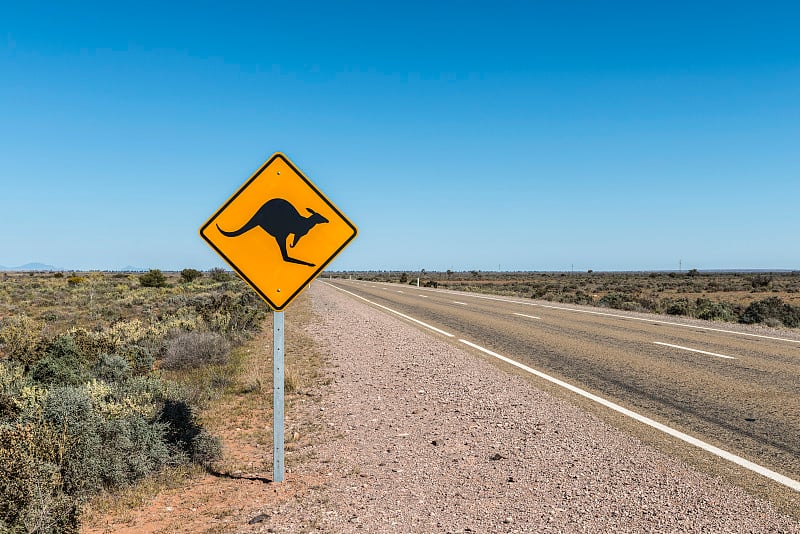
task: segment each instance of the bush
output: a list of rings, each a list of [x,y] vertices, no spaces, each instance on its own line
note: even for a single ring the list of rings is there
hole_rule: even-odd
[[[67,282],[70,287],[74,287],[77,286],[85,281],[85,278],[79,276],[73,275],[68,278],[67,277]]]
[[[736,315],[730,304],[723,302],[714,302],[708,299],[698,298],[696,302],[696,307],[695,316],[700,319],[708,320],[727,321],[733,320],[736,316]]]
[[[194,438],[191,443],[191,459],[193,463],[206,467],[208,467],[214,462],[222,458],[222,442],[220,438],[212,435],[205,430],[201,430]]]
[[[98,414],[93,410],[91,397],[85,389],[71,386],[51,388],[44,405],[43,412],[44,421],[54,428],[63,430],[66,435],[66,443],[61,470],[63,478],[63,489],[67,494],[80,498],[95,492],[101,488],[101,472],[99,461],[103,444],[97,430],[101,422]]]
[[[159,423],[150,423],[141,415],[130,415],[122,418],[110,418],[103,421],[98,430],[103,446],[98,464],[103,485],[108,488],[124,487],[170,463],[172,459],[172,455],[165,441],[166,425]]]
[[[0,425],[0,532],[78,532],[78,517],[76,503],[63,492],[63,481],[61,472],[60,453],[64,443],[62,435],[47,424],[28,422],[9,425]]]
[[[145,375],[151,372],[155,362],[155,358],[151,349],[140,345],[128,345],[122,352],[134,374],[138,376]]]
[[[140,285],[143,287],[166,287],[167,285],[166,278],[160,270],[156,269],[151,269],[149,272],[142,275],[139,278]]]
[[[181,282],[189,283],[202,276],[202,274],[199,270],[188,268],[182,270],[180,274],[181,276]]]
[[[162,367],[166,369],[192,369],[211,364],[221,364],[226,362],[230,348],[230,344],[222,335],[212,332],[194,331],[180,334],[168,342],[165,356],[162,362]]]
[[[224,269],[217,267],[218,268],[213,268],[209,271],[209,275],[212,280],[216,282],[224,282],[229,280],[229,275]]]
[[[114,354],[111,355],[105,354],[101,356],[94,369],[94,376],[106,382],[117,382],[129,378],[131,374],[131,368],[127,359],[122,356]]]
[[[96,363],[97,357],[83,353],[78,346],[73,335],[66,332],[51,339],[45,343],[44,356],[31,367],[31,376],[36,380],[45,384],[62,385],[78,385],[88,380],[89,376],[88,368]]]
[[[677,299],[663,299],[662,304],[665,313],[671,315],[688,316],[692,315],[693,309],[687,298],[679,298]]]
[[[768,275],[755,275],[750,278],[751,285],[754,289],[763,288],[767,288],[773,281],[773,277]]]
[[[613,292],[602,297],[598,302],[598,306],[631,311],[642,308],[638,303],[630,299],[625,293]]]
[[[769,320],[772,325],[779,325],[776,321],[785,326],[794,328],[800,326],[800,308],[783,302],[779,297],[769,297],[769,298],[751,303],[745,310],[741,317],[740,322],[748,324],[757,323],[765,323]]]
[[[19,362],[25,365],[31,365],[38,357],[36,350],[41,335],[42,325],[38,322],[24,315],[17,315],[1,319],[0,324],[0,348],[5,356],[11,360]]]

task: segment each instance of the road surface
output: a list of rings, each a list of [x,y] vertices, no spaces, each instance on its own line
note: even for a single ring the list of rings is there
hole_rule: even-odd
[[[780,483],[800,492],[800,400],[800,339],[754,330],[747,332],[723,323],[690,323],[675,319],[597,308],[579,307],[519,298],[501,297],[399,285],[333,279],[323,281],[394,312],[476,350],[502,356],[613,403],[740,458],[788,480]]]

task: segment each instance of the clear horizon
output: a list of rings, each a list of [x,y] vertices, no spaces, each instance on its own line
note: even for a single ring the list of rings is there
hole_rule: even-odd
[[[4,127],[0,131],[0,206],[5,222],[0,243],[0,265],[11,267],[37,261],[69,270],[113,270],[131,266],[174,271],[228,266],[198,237],[198,228],[273,152],[282,151],[359,227],[359,236],[329,267],[341,271],[545,271],[800,270],[798,199],[800,195],[800,60],[799,5],[789,2],[675,2],[664,6],[631,2],[552,4],[530,2],[342,3],[204,5],[177,3],[112,4],[89,1],[76,7],[54,2],[6,5],[0,27],[0,90]]]

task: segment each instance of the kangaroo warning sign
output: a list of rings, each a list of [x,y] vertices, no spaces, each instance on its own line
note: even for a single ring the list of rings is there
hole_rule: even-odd
[[[282,311],[357,235],[357,228],[282,153],[274,153],[218,210],[200,229],[200,236],[276,311]]]

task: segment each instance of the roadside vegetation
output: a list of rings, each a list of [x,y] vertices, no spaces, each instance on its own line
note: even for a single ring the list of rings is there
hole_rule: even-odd
[[[366,280],[416,285],[418,279],[421,286],[521,297],[564,303],[588,305],[625,310],[658,313],[702,319],[764,325],[774,327],[800,328],[800,271],[773,273],[735,273],[703,272],[693,269],[683,272],[593,272],[579,273],[487,272],[476,271],[456,272],[373,272],[339,273],[334,275]]]
[[[116,491],[155,473],[192,466],[209,466],[222,455],[219,438],[210,434],[200,422],[199,411],[226,391],[242,363],[234,349],[259,330],[269,310],[245,284],[221,270],[206,274],[188,268],[180,273],[165,273],[155,270],[142,274],[102,273],[0,273],[0,532],[77,532],[83,504],[98,493]]]

